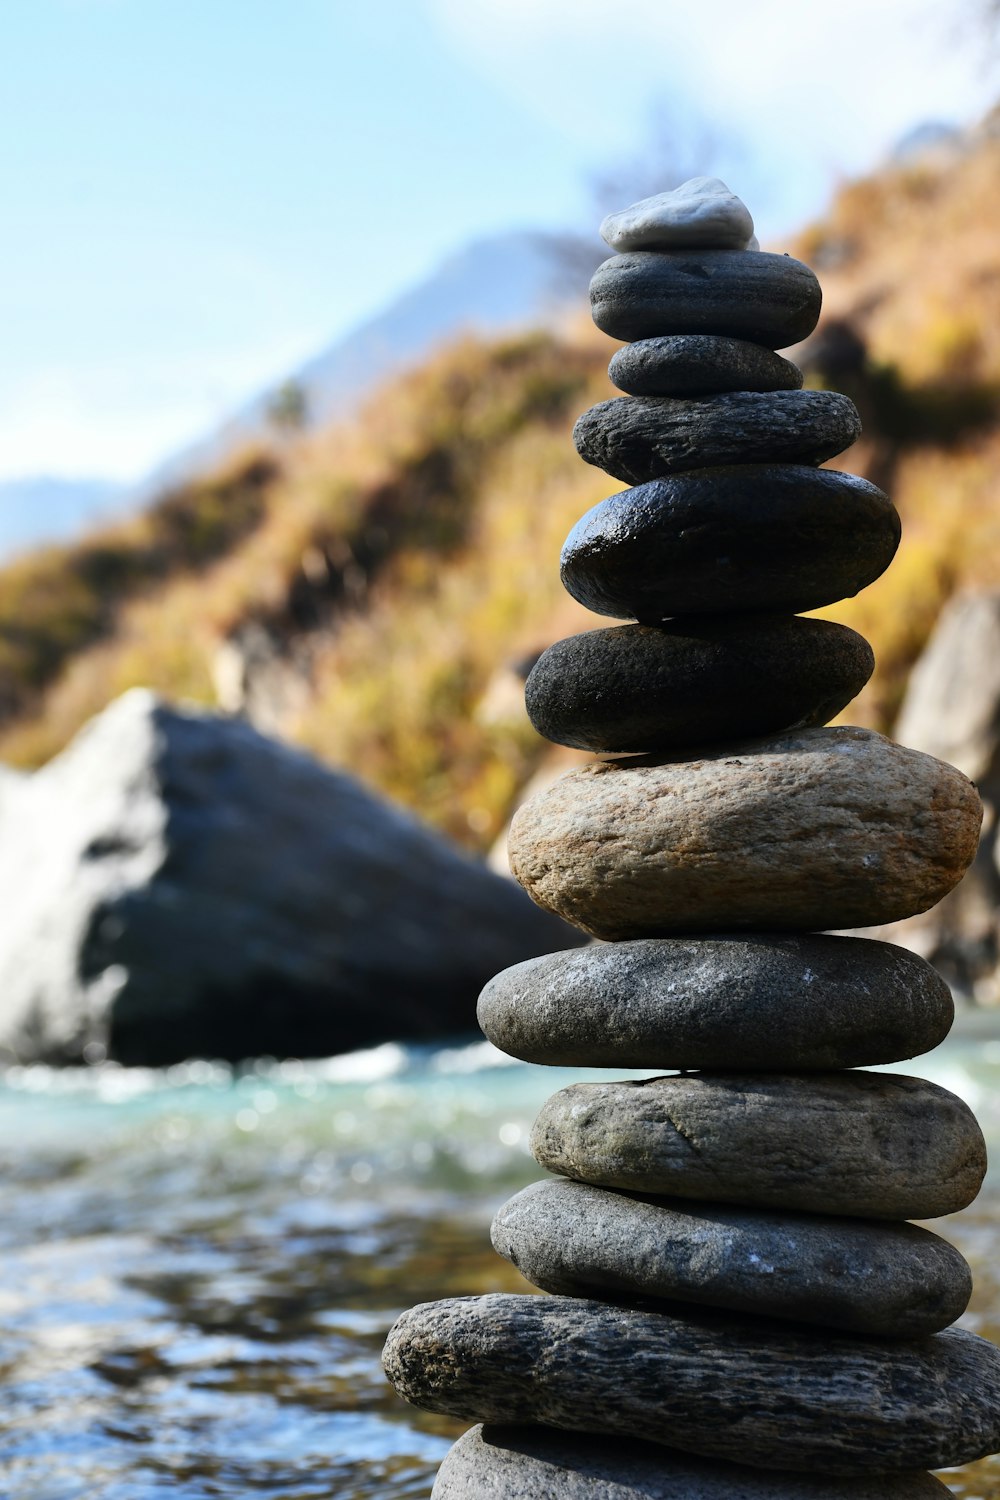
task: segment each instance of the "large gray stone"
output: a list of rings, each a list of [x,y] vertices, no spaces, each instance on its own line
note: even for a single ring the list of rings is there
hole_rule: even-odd
[[[946,1241],[917,1225],[723,1207],[615,1192],[573,1180],[548,1179],[525,1188],[498,1211],[492,1227],[492,1245],[532,1283],[548,1292],[633,1302],[654,1299],[691,1303],[877,1337],[912,1339],[942,1330],[963,1315],[972,1290],[972,1274],[962,1255]]]
[[[889,498],[879,488],[853,475],[797,465],[744,465],[682,473],[613,495],[587,512],[570,532],[561,553],[561,579],[571,595],[596,613],[655,622],[670,616],[748,610],[797,612],[826,605],[860,592],[888,567],[898,546],[901,522]]]
[[[860,728],[811,728],[733,746],[699,758],[597,762],[572,771],[520,808],[511,825],[509,848],[512,871],[536,902],[600,937],[609,940],[728,929],[791,930],[864,927],[905,917],[931,906],[957,884],[976,852],[982,808],[973,785],[956,769]]]
[[[543,1104],[531,1132],[531,1151],[538,1163],[554,1173],[597,1185],[645,1193],[763,1208],[889,1220],[931,1218],[963,1210],[978,1194],[986,1169],[986,1144],[973,1114],[960,1098],[924,1079],[853,1071],[810,1075],[710,1073],[663,1077],[640,1082],[578,1083],[556,1093]]]
[[[478,1021],[486,1035],[501,1051],[533,1063],[575,1066],[675,1069],[827,1070],[893,1062],[928,1052],[947,1036],[955,1011],[948,985],[928,963],[901,947],[859,938],[816,935],[749,934],[638,940],[595,945],[527,960],[493,977],[479,997]]]
[[[714,334],[746,339],[774,349],[797,343],[811,334],[819,318],[822,296],[818,281],[810,269],[790,256],[729,250],[692,249],[687,251],[635,251],[614,256],[599,266],[590,283],[592,314],[598,328],[623,342],[676,333]]]
[[[817,464],[842,452],[859,438],[862,424],[850,399],[835,392],[791,390],[762,393],[740,391],[684,400],[665,397],[621,396],[589,408],[577,421],[572,435],[579,455],[587,462],[630,484],[637,485],[675,473],[709,467],[762,463]]]
[[[432,1500],[948,1500],[950,1490],[927,1472],[857,1478],[763,1470],[699,1458],[640,1441],[536,1427],[478,1426],[465,1433],[447,1454],[432,1491]]]
[[[573,1298],[501,1294],[421,1305],[402,1315],[388,1336],[383,1359],[386,1374],[401,1396],[425,1409],[472,1421],[540,1424],[576,1431],[650,1440],[690,1452],[760,1467],[838,1474],[904,1472],[966,1463],[1000,1448],[1000,1351],[987,1341],[956,1328],[905,1345],[845,1336],[834,1340],[761,1320],[703,1312],[675,1316]]]
[[[874,669],[874,656],[867,641],[857,633],[833,622],[800,617],[753,614],[683,618],[656,626],[630,625],[588,631],[553,644],[535,663],[525,685],[525,702],[530,720],[541,735],[560,744],[598,751],[651,751],[734,740],[791,728],[827,724],[859,693]]]
[[[0,855],[0,1058],[68,1062],[107,1054],[129,1063],[165,1064],[196,1054],[235,1059],[257,1053],[312,1055],[346,1050],[389,1039],[432,1038],[471,1028],[475,994],[498,965],[565,944],[570,928],[541,920],[519,892],[352,779],[235,721],[169,706],[138,690],[117,701],[24,786],[4,811]]]
[[[638,396],[661,396],[690,397],[728,391],[798,390],[803,384],[803,373],[797,366],[759,344],[720,336],[690,334],[665,336],[633,342],[620,348],[610,360],[608,372],[612,383],[627,394]]]

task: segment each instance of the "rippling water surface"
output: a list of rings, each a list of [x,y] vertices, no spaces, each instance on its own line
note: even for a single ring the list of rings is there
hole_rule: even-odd
[[[541,1174],[525,1151],[529,1122],[548,1093],[577,1078],[624,1076],[513,1065],[485,1043],[427,1052],[390,1046],[321,1063],[261,1063],[243,1074],[197,1061],[168,1071],[13,1069],[0,1084],[1,1377],[0,1493],[14,1500],[187,1500],[265,1496],[293,1500],[410,1500],[429,1495],[435,1469],[462,1425],[419,1413],[398,1402],[380,1375],[379,1356],[385,1333],[400,1311],[416,1301],[486,1290],[524,1290],[520,1276],[489,1249],[488,1224],[502,1198]],[[971,1211],[936,1224],[972,1261],[978,1288],[964,1324],[1000,1342],[1000,1171]],[[1000,1042],[958,1040],[899,1070],[930,1077],[969,1099],[1000,1162]],[[962,1500],[1000,1500],[1000,1459],[942,1476]]]

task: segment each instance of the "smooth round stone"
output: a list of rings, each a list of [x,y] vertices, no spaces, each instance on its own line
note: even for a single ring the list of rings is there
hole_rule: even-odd
[[[949,986],[929,963],[904,948],[863,938],[811,934],[806,936],[755,933],[750,935],[646,939],[588,946],[529,959],[500,972],[483,989],[478,1005],[478,1022],[489,1040],[503,1052],[532,1063],[592,1067],[816,1071],[885,1064],[929,1052],[945,1038],[953,1022],[954,1004]]]
[[[499,1210],[492,1227],[492,1245],[532,1283],[548,1292],[593,1298],[655,1299],[707,1305],[770,1318],[820,1325],[868,1336],[911,1340],[942,1330],[963,1315],[972,1292],[972,1273],[960,1253],[942,1238],[912,1224],[882,1224],[810,1214],[781,1214],[637,1197],[575,1181],[547,1180],[524,1189]]]
[[[690,617],[659,626],[629,625],[589,631],[557,642],[543,653],[527,678],[524,697],[531,722],[540,734],[556,743],[598,751],[652,751],[763,735],[784,729],[827,724],[859,693],[874,669],[874,654],[864,637],[842,625],[796,616]]]
[[[432,1500],[575,1500],[949,1500],[951,1491],[927,1472],[854,1478],[763,1470],[687,1455],[640,1441],[536,1427],[476,1426],[464,1434],[447,1454],[432,1491]]]
[[[912,1343],[821,1337],[762,1320],[706,1312],[672,1315],[573,1298],[496,1294],[420,1305],[404,1314],[389,1333],[383,1357],[385,1372],[399,1394],[421,1408],[473,1421],[540,1424],[580,1432],[639,1438],[710,1457],[761,1467],[835,1474],[894,1473],[965,1464],[1000,1448],[1000,1349],[964,1330],[952,1329]]]
[[[878,926],[929,909],[957,884],[976,853],[983,809],[973,784],[955,768],[863,728],[810,728],[728,747],[716,754],[672,760],[645,758],[590,763],[563,776],[520,807],[511,824],[508,846],[512,872],[536,903],[605,940],[740,929],[786,931]]]
[[[761,345],[744,340],[708,335],[673,335],[633,342],[618,350],[610,361],[608,373],[614,385],[628,394],[639,396],[697,396],[729,391],[760,391],[797,390],[802,386],[803,374],[797,366]]]
[[[671,474],[705,467],[761,463],[818,464],[842,452],[860,437],[861,423],[851,399],[834,392],[812,391],[732,392],[689,401],[665,397],[618,397],[590,408],[578,420],[572,433],[578,453],[585,461],[630,484],[639,485]]]
[[[597,268],[590,284],[592,316],[599,329],[623,342],[679,333],[712,334],[750,340],[775,350],[805,339],[817,325],[823,296],[818,281],[810,268],[787,255],[733,250],[693,249],[689,251],[634,251],[614,256]]]
[[[746,206],[720,179],[700,176],[688,180],[675,189],[645,198],[626,208],[605,217],[600,226],[600,236],[615,251],[671,249],[696,246],[746,250],[754,236],[753,220]]]
[[[611,496],[587,512],[569,534],[561,554],[561,580],[570,594],[595,613],[654,622],[670,616],[713,612],[811,610],[855,595],[881,575],[894,557],[900,538],[900,519],[887,494],[858,476],[805,466],[766,464],[697,470],[655,481]]]
[[[694,1074],[632,1082],[574,1084],[548,1098],[532,1129],[531,1150],[538,1164],[555,1173],[599,1186],[712,1202],[874,1219],[927,1219],[962,1210],[977,1197],[986,1169],[986,1148],[976,1119],[963,1100],[925,1079],[855,1071],[812,1075]]]

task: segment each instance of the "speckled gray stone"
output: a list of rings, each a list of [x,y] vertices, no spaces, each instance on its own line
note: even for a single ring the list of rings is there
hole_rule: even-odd
[[[691,397],[729,391],[763,391],[796,390],[802,387],[803,373],[798,367],[760,344],[720,336],[680,334],[636,341],[618,350],[610,361],[608,373],[613,384],[628,394],[639,396],[660,396]]]
[[[622,1308],[584,1299],[507,1294],[423,1304],[402,1315],[388,1336],[383,1359],[386,1374],[401,1396],[425,1409],[475,1421],[542,1424],[577,1431],[652,1440],[690,1452],[760,1467],[851,1474],[908,1471],[963,1464],[1000,1448],[1000,1349],[958,1328],[905,1344],[846,1337],[831,1339],[761,1320],[701,1311],[683,1316]]]
[[[855,1071],[808,1075],[706,1073],[631,1082],[573,1084],[548,1098],[531,1129],[531,1152],[540,1165],[552,1172],[596,1185],[646,1193],[748,1206],[877,1219],[927,1219],[962,1210],[976,1198],[987,1167],[983,1135],[969,1107],[958,1097],[926,1080],[899,1075]]]
[[[501,972],[486,985],[478,1001],[478,1021],[487,1037],[502,1051],[535,1064],[662,1069],[828,1070],[894,1062],[930,1051],[947,1036],[955,1013],[949,986],[930,964],[904,948],[863,938],[824,935],[750,934],[639,940],[594,945],[527,960]]]
[[[972,1274],[962,1255],[946,1241],[917,1225],[723,1207],[614,1192],[577,1181],[549,1179],[526,1187],[499,1210],[492,1227],[492,1243],[530,1282],[548,1292],[631,1302],[656,1299],[713,1306],[769,1318],[820,1325],[867,1336],[912,1340],[941,1330],[963,1315],[972,1290]]]
[[[591,407],[577,421],[572,435],[578,452],[585,461],[630,484],[637,485],[675,473],[702,468],[767,462],[816,465],[842,452],[860,437],[862,424],[850,398],[834,392],[793,390],[768,392],[732,392],[696,399],[681,400],[667,397],[618,397]]]
[[[799,342],[813,331],[819,318],[822,296],[818,280],[808,267],[788,256],[759,252],[694,249],[674,252],[636,251],[613,256],[598,268],[590,283],[592,314],[597,327],[615,338],[628,341],[679,333],[714,334],[750,340],[775,349]]]
[[[864,729],[843,726],[800,730],[727,747],[717,753],[590,763],[563,776],[521,806],[512,821],[507,845],[513,874],[538,904],[606,940],[725,930],[809,930],[877,926],[930,908],[957,884],[976,852],[983,807],[971,782],[954,768]]]
[[[638,1441],[537,1427],[476,1426],[463,1435],[446,1456],[432,1491],[432,1500],[949,1500],[951,1491],[927,1472],[856,1478],[762,1470],[694,1457]]]
[[[530,720],[541,735],[558,743],[590,750],[643,752],[710,744],[828,723],[859,693],[874,669],[874,656],[867,641],[857,633],[832,622],[787,615],[688,617],[659,626],[629,625],[589,631],[555,643],[542,654],[526,680],[525,701]]]
[[[900,521],[891,501],[880,489],[857,476],[799,465],[747,465],[690,471],[615,494],[586,513],[569,534],[562,551],[560,576],[570,594],[596,613],[652,622],[680,614],[750,610],[797,612],[817,608],[856,594],[885,571],[899,546]]]

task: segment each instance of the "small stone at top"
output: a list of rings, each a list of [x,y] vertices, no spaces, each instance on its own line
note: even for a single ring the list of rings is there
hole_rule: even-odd
[[[600,225],[601,238],[615,251],[662,250],[691,248],[758,249],[752,218],[742,201],[718,178],[694,177],[673,190],[649,197],[605,218]]]

